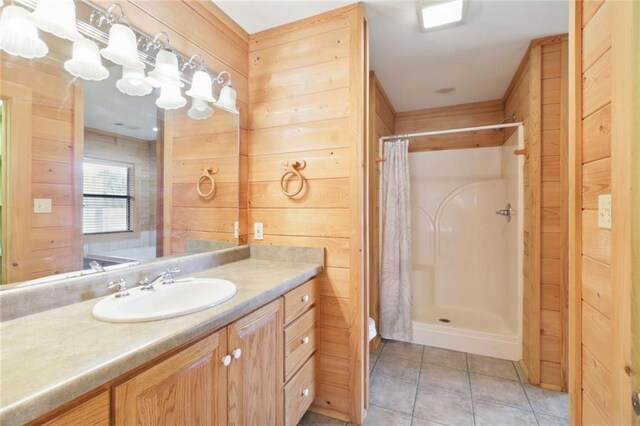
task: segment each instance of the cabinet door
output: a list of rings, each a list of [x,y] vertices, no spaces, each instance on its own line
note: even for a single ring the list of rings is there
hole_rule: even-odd
[[[228,327],[228,338],[229,350],[233,357],[228,373],[228,417],[229,425],[281,425],[283,416],[283,322],[282,301],[278,299],[239,320]]]
[[[51,420],[43,424],[43,426],[108,426],[110,413],[109,400],[109,392],[105,391],[97,396],[63,413]]]
[[[226,328],[194,344],[123,383],[115,387],[115,425],[226,425],[226,395],[227,369],[222,362],[222,357],[226,355],[226,337]]]

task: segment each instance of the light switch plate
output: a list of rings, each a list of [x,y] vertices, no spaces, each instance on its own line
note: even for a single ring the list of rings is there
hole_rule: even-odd
[[[256,240],[263,240],[264,238],[264,236],[263,223],[259,222],[255,222],[257,223],[254,223],[254,236]]]
[[[35,200],[34,198],[34,213],[52,213],[52,200],[50,199],[40,199],[36,198]]]
[[[234,222],[234,238],[239,238],[239,222],[235,221],[237,222]]]
[[[612,225],[611,212],[612,206],[611,197],[610,193],[605,195],[598,195],[598,227],[605,229],[611,229]]]

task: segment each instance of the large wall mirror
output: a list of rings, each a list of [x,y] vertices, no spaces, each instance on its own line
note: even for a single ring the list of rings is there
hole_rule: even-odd
[[[39,37],[49,49],[44,57],[27,59],[0,50],[1,254],[1,284],[44,282],[81,274],[93,273],[102,268],[117,268],[166,256],[219,249],[236,245],[239,207],[239,113],[186,97],[195,71],[206,69],[197,62],[178,61],[184,88],[153,88],[148,78],[129,78],[131,70],[98,56],[104,69],[90,76],[98,81],[71,75],[82,62],[68,63],[78,45],[40,30]],[[92,22],[93,37],[79,25],[86,38],[92,38],[99,49],[106,46],[106,35],[116,20],[97,28],[98,16]],[[158,51],[168,48],[168,35],[166,39],[145,50],[139,46],[145,42],[137,37],[139,59],[154,58]],[[75,1],[78,20],[90,21],[89,16],[98,9],[86,2]],[[13,3],[30,13],[35,5],[33,0]],[[221,90],[209,81],[215,98]],[[153,70],[153,61],[147,61],[146,72]]]

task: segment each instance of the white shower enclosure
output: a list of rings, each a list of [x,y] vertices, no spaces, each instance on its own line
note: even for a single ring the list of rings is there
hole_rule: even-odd
[[[522,351],[522,325],[523,193],[522,156],[513,153],[523,145],[523,131],[520,125],[506,143],[498,147],[419,152],[410,153],[410,165],[412,248],[413,342],[421,344],[512,360],[520,360]],[[495,211],[506,210],[509,203],[512,210],[510,220]]]

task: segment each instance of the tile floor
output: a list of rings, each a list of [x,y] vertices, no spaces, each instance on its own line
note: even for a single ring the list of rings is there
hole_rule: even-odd
[[[370,394],[370,408],[365,422],[365,426],[394,426],[481,425],[500,426],[537,425],[547,426],[568,424],[568,394],[536,388],[527,383],[518,364],[509,361],[442,349],[393,341],[385,341],[371,357]],[[315,425],[320,426],[347,425],[342,422],[308,412],[301,421],[300,425]]]

